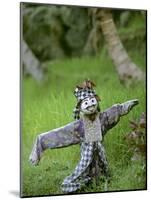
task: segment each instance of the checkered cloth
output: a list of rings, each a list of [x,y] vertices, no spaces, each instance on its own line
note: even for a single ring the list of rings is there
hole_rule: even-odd
[[[69,176],[65,178],[61,186],[61,188],[64,192],[68,193],[77,191],[79,189],[87,183],[93,178],[92,171],[93,170],[94,170],[96,166],[93,166],[96,160],[93,160],[97,158],[95,157],[94,159],[94,152],[96,149],[97,147],[98,157],[98,166],[97,166],[102,172],[102,166],[104,167],[104,171],[107,172],[108,168],[107,162],[105,154],[104,148],[100,142],[92,142],[88,143],[84,142],[81,145],[81,159],[75,169],[73,173]]]
[[[86,98],[87,97],[95,96],[96,94],[94,89],[87,88],[89,87],[82,89],[83,88],[79,88],[77,87],[74,92],[74,94],[76,97],[78,101],[80,101]]]
[[[93,89],[91,89],[87,87],[83,89],[84,88],[81,88],[77,87],[74,92],[75,97],[76,97],[78,102],[79,102],[88,97],[92,97],[96,95],[95,90]],[[74,119],[79,119],[80,117],[80,111],[79,106],[75,106],[77,107],[73,110],[73,113]]]

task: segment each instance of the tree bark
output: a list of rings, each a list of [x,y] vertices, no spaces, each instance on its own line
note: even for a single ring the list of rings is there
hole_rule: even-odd
[[[26,73],[29,74],[35,79],[39,82],[43,80],[44,79],[44,75],[41,65],[40,61],[38,60],[31,50],[27,44],[23,39],[21,45],[22,50],[22,54],[21,59],[22,57],[22,62],[24,65]]]
[[[101,38],[96,36],[98,36],[99,35],[100,37],[100,33],[98,34],[97,34],[98,32],[95,26],[92,30],[91,30],[86,43],[84,47],[84,54],[89,55],[93,55],[93,54],[97,55],[99,51],[99,42]]]
[[[118,71],[119,78],[121,82],[126,83],[130,82],[133,80],[143,80],[144,78],[144,74],[140,68],[134,63],[133,63],[123,45],[118,34],[115,24],[113,20],[112,14],[111,14],[110,10],[98,9],[94,9],[94,13],[97,25],[99,25],[102,30],[104,37],[105,38],[109,54],[112,60],[116,67],[117,73]]]
[[[102,32],[100,28],[100,26],[98,26],[95,22],[95,15],[94,17],[93,12],[94,8],[89,8],[88,11],[88,15],[90,19],[90,22],[92,26],[92,28],[89,34],[85,45],[83,50],[84,54],[89,55],[98,55],[100,53],[100,49],[102,36]]]

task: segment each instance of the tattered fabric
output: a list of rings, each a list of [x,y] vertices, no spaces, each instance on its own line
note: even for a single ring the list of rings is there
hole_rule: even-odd
[[[70,123],[67,125],[60,128],[49,131],[38,135],[34,144],[33,149],[31,153],[29,158],[30,162],[34,165],[38,164],[44,150],[49,149],[65,147],[76,144],[81,144],[81,158],[77,166],[74,171],[70,176],[66,177],[61,186],[62,190],[65,192],[72,192],[77,190],[81,188],[85,183],[89,182],[92,178],[97,176],[102,173],[106,174],[108,170],[107,161],[104,148],[101,141],[93,142],[85,142],[85,133],[83,120],[80,119]],[[130,101],[125,103],[115,105],[103,112],[99,113],[99,121],[100,119],[102,137],[104,137],[105,133],[110,129],[116,125],[120,119],[120,116],[124,115],[128,113],[132,106]]]

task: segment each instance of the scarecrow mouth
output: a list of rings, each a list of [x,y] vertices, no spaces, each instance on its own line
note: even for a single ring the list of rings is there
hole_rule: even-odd
[[[90,111],[94,111],[95,105],[94,105],[87,107],[87,110]]]

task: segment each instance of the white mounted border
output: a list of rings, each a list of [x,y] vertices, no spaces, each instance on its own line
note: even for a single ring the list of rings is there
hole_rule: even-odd
[[[9,200],[18,199],[19,187],[19,125],[20,121],[19,108],[19,88],[20,84],[19,69],[20,65],[19,60],[19,55],[20,50],[19,46],[20,30],[19,0],[5,0],[1,1],[0,10],[0,136],[1,140],[0,149],[0,198],[2,199]],[[138,191],[105,193],[91,194],[78,195],[58,196],[35,198],[27,198],[30,199],[39,199],[68,200],[72,198],[74,200],[78,199],[85,200],[93,199],[98,200],[119,200],[117,199],[128,200],[134,199],[141,200],[146,200],[150,199],[151,191],[151,161],[150,157],[151,153],[151,57],[150,59],[151,51],[151,4],[149,0],[144,0],[140,1],[136,0],[128,0],[124,1],[114,0],[42,0],[33,0],[29,1],[25,0],[22,2],[49,3],[56,4],[89,6],[100,7],[125,8],[138,9],[143,9],[148,10],[148,24],[148,62],[147,60],[148,68],[148,115],[148,184],[148,191]]]

